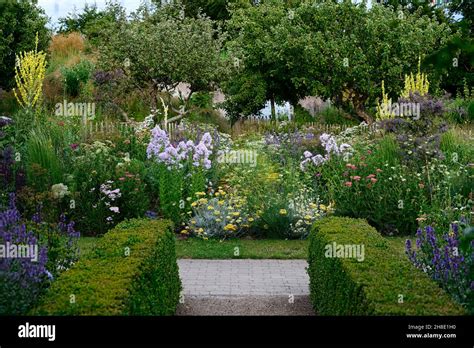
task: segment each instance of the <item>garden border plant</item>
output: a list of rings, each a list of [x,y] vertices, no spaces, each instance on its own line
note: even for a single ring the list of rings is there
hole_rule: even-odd
[[[452,301],[448,295],[424,273],[413,266],[407,258],[401,257],[400,252],[364,220],[339,217],[330,217],[316,222],[310,235],[309,258],[310,295],[313,306],[321,315],[462,315],[466,313],[461,306]],[[364,260],[360,263],[357,258],[325,257],[326,246],[335,242],[339,245],[364,245]]]
[[[42,298],[39,305],[32,313],[36,315],[171,315],[175,313],[180,294],[181,288],[175,251],[175,240],[172,230],[172,223],[166,220],[133,219],[124,221],[111,230],[98,242],[95,250],[82,258],[77,264],[60,276]]]

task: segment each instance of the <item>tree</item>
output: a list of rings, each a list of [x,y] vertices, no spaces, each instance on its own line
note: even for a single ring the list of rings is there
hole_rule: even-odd
[[[100,10],[95,3],[91,5],[86,3],[84,7],[80,13],[73,12],[68,14],[67,16],[59,19],[59,33],[79,32],[85,35],[93,44],[97,44],[108,37],[108,33],[115,30],[114,29],[126,20],[126,13],[124,8],[116,1],[108,1],[105,10]]]
[[[148,18],[136,18],[129,23],[122,25],[109,39],[102,49],[100,61],[102,68],[109,71],[120,70],[125,74],[127,83],[142,92],[144,96],[149,96],[152,105],[160,105],[159,95],[164,92],[168,97],[168,104],[171,108],[171,92],[181,83],[189,84],[190,93],[182,97],[183,106],[182,110],[172,109],[179,114],[178,119],[189,113],[189,101],[193,92],[212,90],[226,71],[225,59],[221,58],[221,50],[224,37],[218,28],[213,28],[213,23],[208,17],[188,18],[180,15],[181,9],[173,7],[160,9],[154,14]]]
[[[50,33],[46,26],[48,20],[43,11],[37,4],[37,0],[16,0],[12,1],[0,1],[0,87],[8,89],[13,87],[15,70],[14,71],[16,55],[23,51],[29,51],[35,47],[35,43],[36,33],[38,33],[39,40],[38,45],[38,50],[45,50],[48,45],[50,37]]]
[[[265,1],[257,6],[231,7],[232,19],[226,24],[232,38],[227,47],[230,55],[236,64],[236,74],[224,86],[228,101],[226,105],[227,112],[235,117],[241,112],[241,116],[246,116],[258,112],[264,105],[266,101],[270,100],[272,108],[272,118],[275,118],[275,103],[287,101],[294,103],[308,91],[305,84],[304,71],[300,71],[302,66],[295,58],[302,57],[301,54],[295,55],[293,51],[300,50],[304,43],[301,38],[301,27],[293,26],[291,17],[286,1]],[[253,86],[259,89],[254,95],[262,96],[262,87],[265,87],[264,99],[252,100],[252,93],[247,90]]]
[[[230,45],[232,53],[241,56],[244,73],[248,76],[259,71],[266,85],[268,99],[284,100],[294,102],[304,95],[316,95],[332,99],[335,104],[370,122],[372,118],[366,109],[375,105],[376,99],[380,96],[382,80],[385,80],[385,88],[389,94],[396,95],[401,91],[404,80],[404,75],[416,70],[419,57],[424,57],[438,48],[449,39],[451,29],[445,24],[441,24],[417,11],[413,13],[396,11],[389,7],[375,5],[369,10],[363,4],[354,4],[348,0],[341,3],[332,1],[306,2],[287,8],[283,1],[272,0],[247,9],[239,9],[233,14],[229,31],[234,39]]]

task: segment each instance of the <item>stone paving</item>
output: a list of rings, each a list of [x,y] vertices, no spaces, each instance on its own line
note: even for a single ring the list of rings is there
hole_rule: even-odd
[[[183,287],[181,300],[176,315],[314,315],[309,298],[309,278],[306,271],[307,264],[306,260],[256,260],[244,259],[222,260],[200,260],[180,259],[178,262],[180,275]]]
[[[183,294],[196,296],[205,295],[265,295],[269,296],[286,295],[309,295],[309,279],[306,269],[308,263],[304,260],[255,260],[245,259],[223,260],[191,260],[179,259],[178,263],[183,287]]]

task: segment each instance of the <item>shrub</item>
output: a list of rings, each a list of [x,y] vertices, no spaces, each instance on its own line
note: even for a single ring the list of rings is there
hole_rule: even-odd
[[[82,258],[72,268],[61,275],[42,298],[39,305],[32,313],[39,315],[171,315],[175,312],[181,288],[174,246],[174,236],[171,231],[172,226],[170,222],[161,220],[135,219],[124,221],[106,234],[97,244],[96,249]],[[71,295],[75,296],[75,301],[71,301]]]
[[[421,271],[417,270],[403,255],[403,251],[398,249],[363,220],[337,217],[330,217],[316,223],[310,235],[309,258],[309,268],[311,300],[314,308],[322,315],[459,315],[464,314],[464,310],[457,304],[450,300],[449,296]],[[333,242],[340,246],[353,245],[359,245],[365,247],[361,263],[356,258],[328,257],[328,246],[334,246]]]
[[[192,203],[193,215],[186,230],[190,228],[190,231],[195,235],[204,239],[213,238],[218,238],[223,239],[241,236],[254,219],[249,213],[245,197],[241,197],[232,192],[226,192],[220,186],[217,191],[207,197],[205,192],[196,192],[196,195],[199,199]]]
[[[90,62],[86,60],[82,60],[77,64],[70,68],[63,68],[61,72],[63,76],[65,85],[65,90],[67,94],[73,97],[78,96],[81,91],[83,85],[87,83],[94,69],[94,65]]]

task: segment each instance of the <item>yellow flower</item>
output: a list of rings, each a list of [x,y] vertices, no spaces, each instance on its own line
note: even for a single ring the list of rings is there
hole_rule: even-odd
[[[205,198],[200,198],[198,202],[203,204],[207,204],[208,202],[209,201]]]
[[[209,210],[214,210],[214,207],[211,205],[210,205],[206,208]]]
[[[194,202],[190,205],[193,207],[195,207],[197,204],[197,202]]]
[[[320,204],[320,210],[324,211],[328,210],[327,209],[326,205],[322,204]]]
[[[232,215],[237,217],[238,216],[240,215],[240,212],[233,212]]]
[[[196,231],[199,233],[203,233],[204,231],[204,229],[202,228],[200,228]]]
[[[282,215],[287,215],[287,213],[286,209],[280,209],[279,214]]]
[[[309,206],[311,209],[316,209],[317,207],[318,206],[314,203],[310,203]]]
[[[191,224],[196,224],[196,220],[191,220],[191,222],[190,220]]]
[[[309,220],[313,219],[311,218],[313,217],[309,215],[305,215],[304,218],[304,219]]]
[[[219,215],[221,214],[220,211],[216,210],[214,211],[214,215],[218,216]]]
[[[267,180],[270,181],[274,181],[279,179],[279,174],[277,173],[271,173],[267,175]]]
[[[204,196],[207,194],[204,192],[196,192],[195,195],[199,197],[200,196]]]
[[[219,200],[218,203],[218,205],[223,205],[225,203],[224,200]]]
[[[232,224],[229,224],[225,226],[224,229],[226,231],[236,231],[237,229],[237,227],[236,226]]]
[[[251,217],[249,218],[248,219],[249,222],[253,222],[255,220]]]
[[[223,221],[219,218],[218,218],[214,221],[219,222]]]

